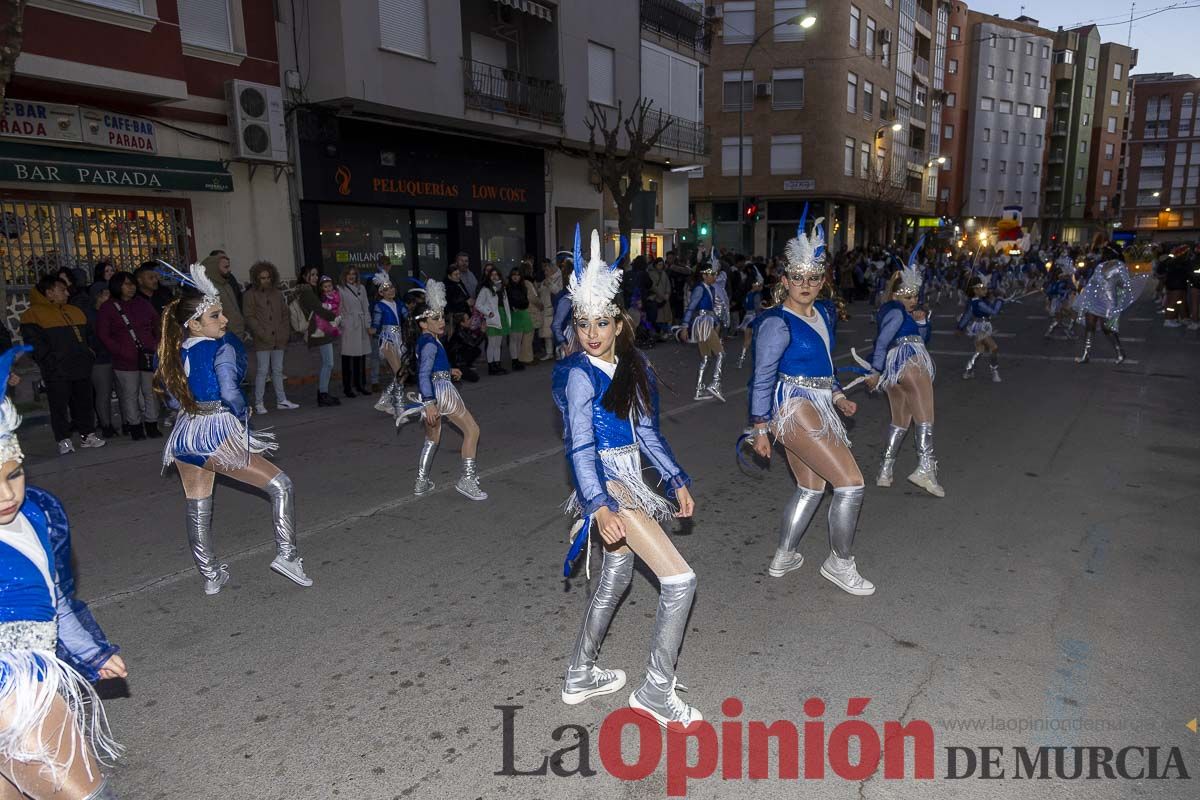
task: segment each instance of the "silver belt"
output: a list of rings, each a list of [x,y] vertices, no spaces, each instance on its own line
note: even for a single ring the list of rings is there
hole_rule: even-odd
[[[602,455],[622,455],[632,453],[637,453],[640,449],[637,443],[630,444],[613,448],[599,449],[598,453]]]
[[[13,621],[0,623],[0,652],[14,652],[36,650],[55,652],[58,639],[57,621]]]
[[[452,381],[452,375],[450,371],[436,371],[431,374],[431,381]]]
[[[224,408],[222,401],[218,400],[212,401],[197,401],[197,410],[193,416],[211,416],[220,413]]]
[[[780,381],[805,388],[814,389],[832,390],[834,382],[833,377],[819,377],[797,376],[780,373],[778,377]]]
[[[909,335],[898,338],[893,341],[892,347],[894,347],[905,344],[914,343],[919,343],[924,344],[924,339],[919,335]]]

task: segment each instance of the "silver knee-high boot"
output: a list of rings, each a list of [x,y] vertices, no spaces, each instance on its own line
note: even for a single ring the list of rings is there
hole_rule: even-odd
[[[741,352],[740,356],[738,360],[737,367],[739,369],[743,368],[747,354],[748,348],[744,347]]]
[[[286,473],[280,472],[264,487],[271,498],[275,531],[276,556],[271,563],[271,569],[302,586],[311,586],[313,582],[304,572],[303,561],[299,556],[296,542],[295,521],[295,492],[292,482]]]
[[[414,492],[418,497],[427,494],[435,488],[434,482],[429,479],[430,471],[434,456],[438,447],[438,443],[426,438],[419,457],[417,477],[415,483]]]
[[[593,696],[608,694],[619,690],[626,684],[626,674],[620,669],[597,669],[596,663],[601,645],[621,598],[631,582],[634,559],[633,552],[619,553],[605,552],[601,574],[584,618],[566,673],[561,698],[567,704],[578,704]]]
[[[880,487],[892,487],[894,465],[907,429],[890,423],[887,439],[879,473],[875,484]]]
[[[980,352],[974,352],[969,359],[963,374],[963,379],[969,379],[974,377],[974,368],[977,361],[981,354]]]
[[[722,367],[725,353],[722,351],[716,354],[714,358],[715,362],[711,381],[706,390],[714,397],[722,402],[726,402],[721,390],[721,383]]]
[[[205,593],[209,595],[217,594],[230,577],[227,565],[218,563],[212,548],[211,535],[211,527],[213,507],[213,496],[198,499],[187,499],[187,529],[189,544],[196,567],[205,580]]]
[[[1114,348],[1116,358],[1115,359],[1116,364],[1121,364],[1125,359],[1125,355],[1123,351],[1118,333],[1114,330],[1104,329],[1104,333]]]
[[[1089,362],[1093,341],[1093,333],[1089,331],[1085,334],[1083,351],[1081,355],[1075,359],[1076,363],[1084,364]]]
[[[937,463],[934,457],[933,436],[933,423],[916,423],[916,444],[919,460],[918,468],[907,477],[910,482],[924,489],[931,494],[939,498],[945,496],[944,488],[937,481]]]
[[[824,491],[799,486],[785,509],[780,534],[779,545],[767,572],[773,577],[780,577],[802,566],[804,559],[796,550],[805,532],[816,512],[824,495]]]
[[[375,405],[375,409],[390,414],[395,414],[395,396],[398,390],[397,386],[398,382],[394,376],[392,380],[384,389]]]
[[[696,589],[697,579],[694,572],[660,578],[660,597],[652,639],[645,682],[629,696],[629,705],[650,715],[664,727],[672,721],[685,725],[703,718],[700,712],[682,701],[676,693],[677,681],[675,674],[676,662],[685,632],[688,617]]]
[[[1001,383],[1001,378],[999,373],[998,360],[998,354],[994,352],[989,355],[989,369],[991,373],[991,378],[994,383]]]
[[[864,486],[835,487],[828,514],[830,553],[820,569],[822,575],[848,593],[861,596],[873,594],[876,586],[858,574],[852,548],[865,490]]]
[[[461,476],[455,488],[460,493],[472,500],[479,501],[486,500],[489,496],[480,488],[475,458],[463,458]]]
[[[698,376],[698,380],[694,400],[703,400],[708,399],[712,396],[707,392],[704,381],[705,372],[709,360],[709,356],[702,356],[699,367]]]

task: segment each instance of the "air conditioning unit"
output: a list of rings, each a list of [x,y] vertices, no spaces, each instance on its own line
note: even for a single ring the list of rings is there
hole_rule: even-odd
[[[772,96],[773,90],[773,85],[769,82],[755,83],[755,96],[761,98],[766,98]]]
[[[282,92],[279,87],[231,79],[225,83],[226,97],[229,106],[228,115],[230,127],[232,159],[257,162],[284,163],[288,161],[287,137]]]
[[[892,37],[890,29],[885,28],[878,31],[878,40],[880,44],[890,44]]]
[[[707,17],[715,19],[719,18],[723,18],[724,14],[723,4],[706,7],[705,12]]]

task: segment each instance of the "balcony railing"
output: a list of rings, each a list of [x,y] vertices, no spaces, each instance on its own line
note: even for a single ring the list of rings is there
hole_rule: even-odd
[[[1066,122],[1059,121],[1061,122],[1056,122],[1051,131],[1051,136],[1066,136],[1068,132],[1068,127]]]
[[[929,75],[929,62],[927,59],[920,56],[914,56],[913,61],[913,73],[928,79]]]
[[[672,40],[695,52],[706,54],[710,52],[712,39],[712,29],[707,20],[700,12],[677,0],[641,0],[641,23],[643,28],[658,35]]]
[[[468,59],[463,59],[464,93],[467,107],[562,125],[564,118],[565,94],[562,85],[554,81],[534,77],[512,70]]]
[[[1070,95],[1065,94],[1055,96],[1054,108],[1066,108],[1070,106]]]
[[[916,10],[915,22],[926,30],[931,32],[933,31],[932,16],[930,11],[918,6]]]
[[[1064,151],[1060,149],[1051,153],[1048,159],[1048,163],[1053,164],[1064,163],[1065,159]]]
[[[1056,181],[1048,182],[1045,187],[1046,192],[1061,192],[1063,188],[1063,184],[1061,180]]]
[[[653,131],[663,122],[669,123],[655,145],[659,150],[670,150],[703,156],[709,154],[710,140],[710,130],[708,125],[667,114],[660,109],[652,109],[647,116],[647,131]]]

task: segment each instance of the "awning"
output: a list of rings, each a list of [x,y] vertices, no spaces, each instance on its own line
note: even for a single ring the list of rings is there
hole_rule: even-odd
[[[127,188],[227,192],[233,191],[233,178],[220,162],[203,160],[159,157],[142,154],[0,142],[0,180],[33,185],[84,185],[116,189]]]

